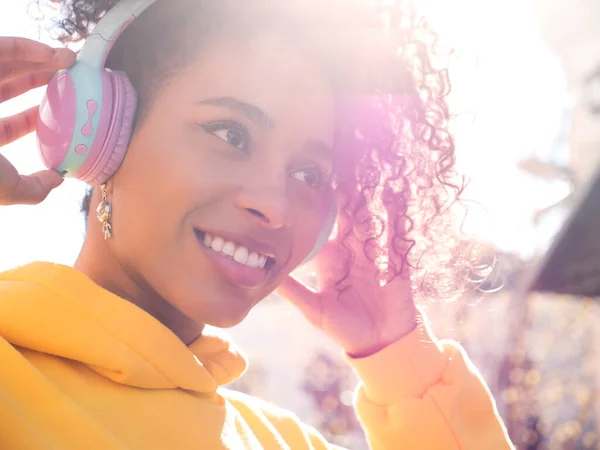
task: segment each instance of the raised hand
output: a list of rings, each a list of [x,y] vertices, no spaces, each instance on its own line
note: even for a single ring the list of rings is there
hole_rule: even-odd
[[[355,258],[345,281],[348,288],[339,293],[335,284],[343,275],[346,255],[338,238],[330,240],[315,258],[316,273],[319,287],[317,291],[313,291],[291,276],[279,287],[279,292],[286,297],[303,312],[304,316],[314,325],[320,329],[352,356],[365,356],[373,353],[400,339],[416,327],[418,312],[414,304],[409,281],[399,276],[384,286],[380,286],[377,280],[377,269],[374,263],[365,256],[362,243],[352,237],[345,240],[345,246],[352,248]],[[339,217],[338,222],[340,229],[347,229],[352,226],[347,218]]]
[[[39,42],[24,38],[0,36],[0,103],[19,96],[33,89],[47,84],[57,70],[69,67],[75,62],[75,54],[66,48],[55,49]],[[21,175],[11,163],[0,154],[0,205],[23,204],[37,204],[44,200],[51,190],[62,184],[63,178],[54,171],[46,170],[30,175]],[[0,148],[28,134],[36,129],[38,110],[37,106],[12,116],[0,119]]]

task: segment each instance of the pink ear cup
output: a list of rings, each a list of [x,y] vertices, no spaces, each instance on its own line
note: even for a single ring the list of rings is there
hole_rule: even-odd
[[[74,132],[76,120],[76,95],[74,85],[70,75],[67,71],[61,70],[54,75],[48,84],[46,94],[43,98],[40,106],[36,132],[39,152],[44,163],[48,169],[56,169],[66,157]]]
[[[105,75],[109,77],[112,88],[112,107],[110,123],[100,152],[92,168],[79,178],[89,184],[100,185],[107,181],[119,168],[123,160],[132,134],[133,122],[137,101],[136,93],[125,73],[107,71]]]

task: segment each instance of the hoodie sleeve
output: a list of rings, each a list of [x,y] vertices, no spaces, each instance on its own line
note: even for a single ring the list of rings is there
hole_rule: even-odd
[[[376,353],[365,358],[355,359],[348,357],[349,362],[361,380],[355,395],[355,408],[366,433],[368,442],[373,450],[410,449],[478,449],[514,449],[499,415],[490,392],[478,371],[458,344],[451,341],[438,341],[423,322],[407,336]]]

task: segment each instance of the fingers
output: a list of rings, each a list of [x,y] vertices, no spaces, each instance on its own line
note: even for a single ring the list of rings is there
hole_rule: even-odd
[[[63,182],[63,178],[56,172],[52,170],[45,170],[31,175],[21,176],[9,197],[10,203],[15,204],[37,204],[43,201],[53,189],[59,186]]]
[[[56,50],[38,41],[17,37],[0,37],[0,62],[5,61],[17,60],[41,63],[46,62],[54,58]]]
[[[5,118],[0,119],[0,147],[8,144],[30,133],[35,130],[36,126],[39,106],[35,106],[18,114]]]
[[[4,102],[27,92],[32,89],[46,85],[55,73],[54,71],[44,71],[42,72],[38,72],[30,73],[0,84],[0,103]]]
[[[76,55],[68,49],[54,49],[42,43],[24,38],[10,37],[0,37],[0,103],[18,96],[30,90],[47,84],[57,70],[69,67],[75,62]],[[21,176],[10,162],[0,155],[0,204],[37,204],[46,198],[50,191],[62,183],[62,177],[54,171],[47,170],[26,176]],[[12,116],[0,119],[0,147],[10,143],[35,130],[37,121],[39,107],[37,106]]]
[[[61,184],[63,180],[61,176],[54,171],[48,170],[43,171],[27,176],[20,176],[16,169],[7,159],[0,155],[0,205],[29,204],[35,204],[44,200],[50,191]]]
[[[69,67],[75,62],[76,56],[71,50],[64,48],[56,49],[53,57],[43,62],[33,62],[19,59],[4,61],[0,60],[0,81],[5,81],[29,73],[44,71],[55,71]]]

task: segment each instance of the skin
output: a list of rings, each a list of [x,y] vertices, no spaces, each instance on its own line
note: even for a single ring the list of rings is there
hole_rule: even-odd
[[[334,286],[343,266],[339,243],[332,239],[316,259],[320,291],[311,291],[289,275],[311,251],[333,201],[327,183],[315,183],[321,173],[330,173],[335,162],[334,146],[335,100],[326,75],[309,50],[276,36],[265,34],[241,42],[223,39],[212,41],[197,59],[159,90],[131,141],[124,163],[107,185],[112,208],[113,238],[104,241],[100,223],[92,217],[80,256],[74,266],[102,286],[152,314],[188,344],[200,335],[205,323],[225,328],[241,321],[254,305],[277,287],[307,318],[353,356],[366,356],[408,334],[416,325],[417,315],[408,283],[399,278],[383,287],[374,282],[376,269],[364,256],[360,242],[349,241],[358,254],[348,279],[353,287],[339,296]],[[275,250],[276,264],[263,282],[250,289],[223,278],[195,237],[194,229],[235,233],[265,242]],[[0,204],[37,203],[61,182],[50,170],[30,177],[19,175],[7,160],[0,158]],[[247,151],[237,134],[214,128],[214,122],[234,120],[248,128],[252,143]],[[32,130],[32,112],[27,112],[9,119],[13,125],[12,141]],[[13,66],[20,55],[7,49],[7,42],[0,40],[0,54]],[[32,53],[43,53],[39,43],[18,41]],[[72,55],[61,58],[59,67],[70,66]],[[93,210],[101,199],[97,188],[92,199]]]
[[[331,172],[334,117],[333,95],[326,78],[306,51],[286,52],[290,44],[275,36],[259,36],[245,42],[221,40],[205,50],[197,62],[169,80],[165,89],[158,93],[141,126],[133,138],[125,162],[107,187],[113,207],[113,238],[104,242],[98,221],[92,220],[84,246],[75,266],[101,285],[139,305],[159,319],[186,341],[199,335],[203,324],[226,327],[238,324],[257,303],[275,289],[310,252],[322,227],[330,196],[327,184],[316,189],[304,181],[317,170],[323,173]],[[198,245],[194,227],[220,235],[227,233],[242,234],[264,242],[278,250],[276,267],[259,286],[248,289],[224,280]],[[228,128],[208,133],[201,125],[233,119],[249,128],[252,143],[246,152],[223,140]],[[269,117],[248,117],[230,100],[222,105],[209,100],[225,98],[235,99],[260,109]],[[98,191],[91,204],[100,202]]]

